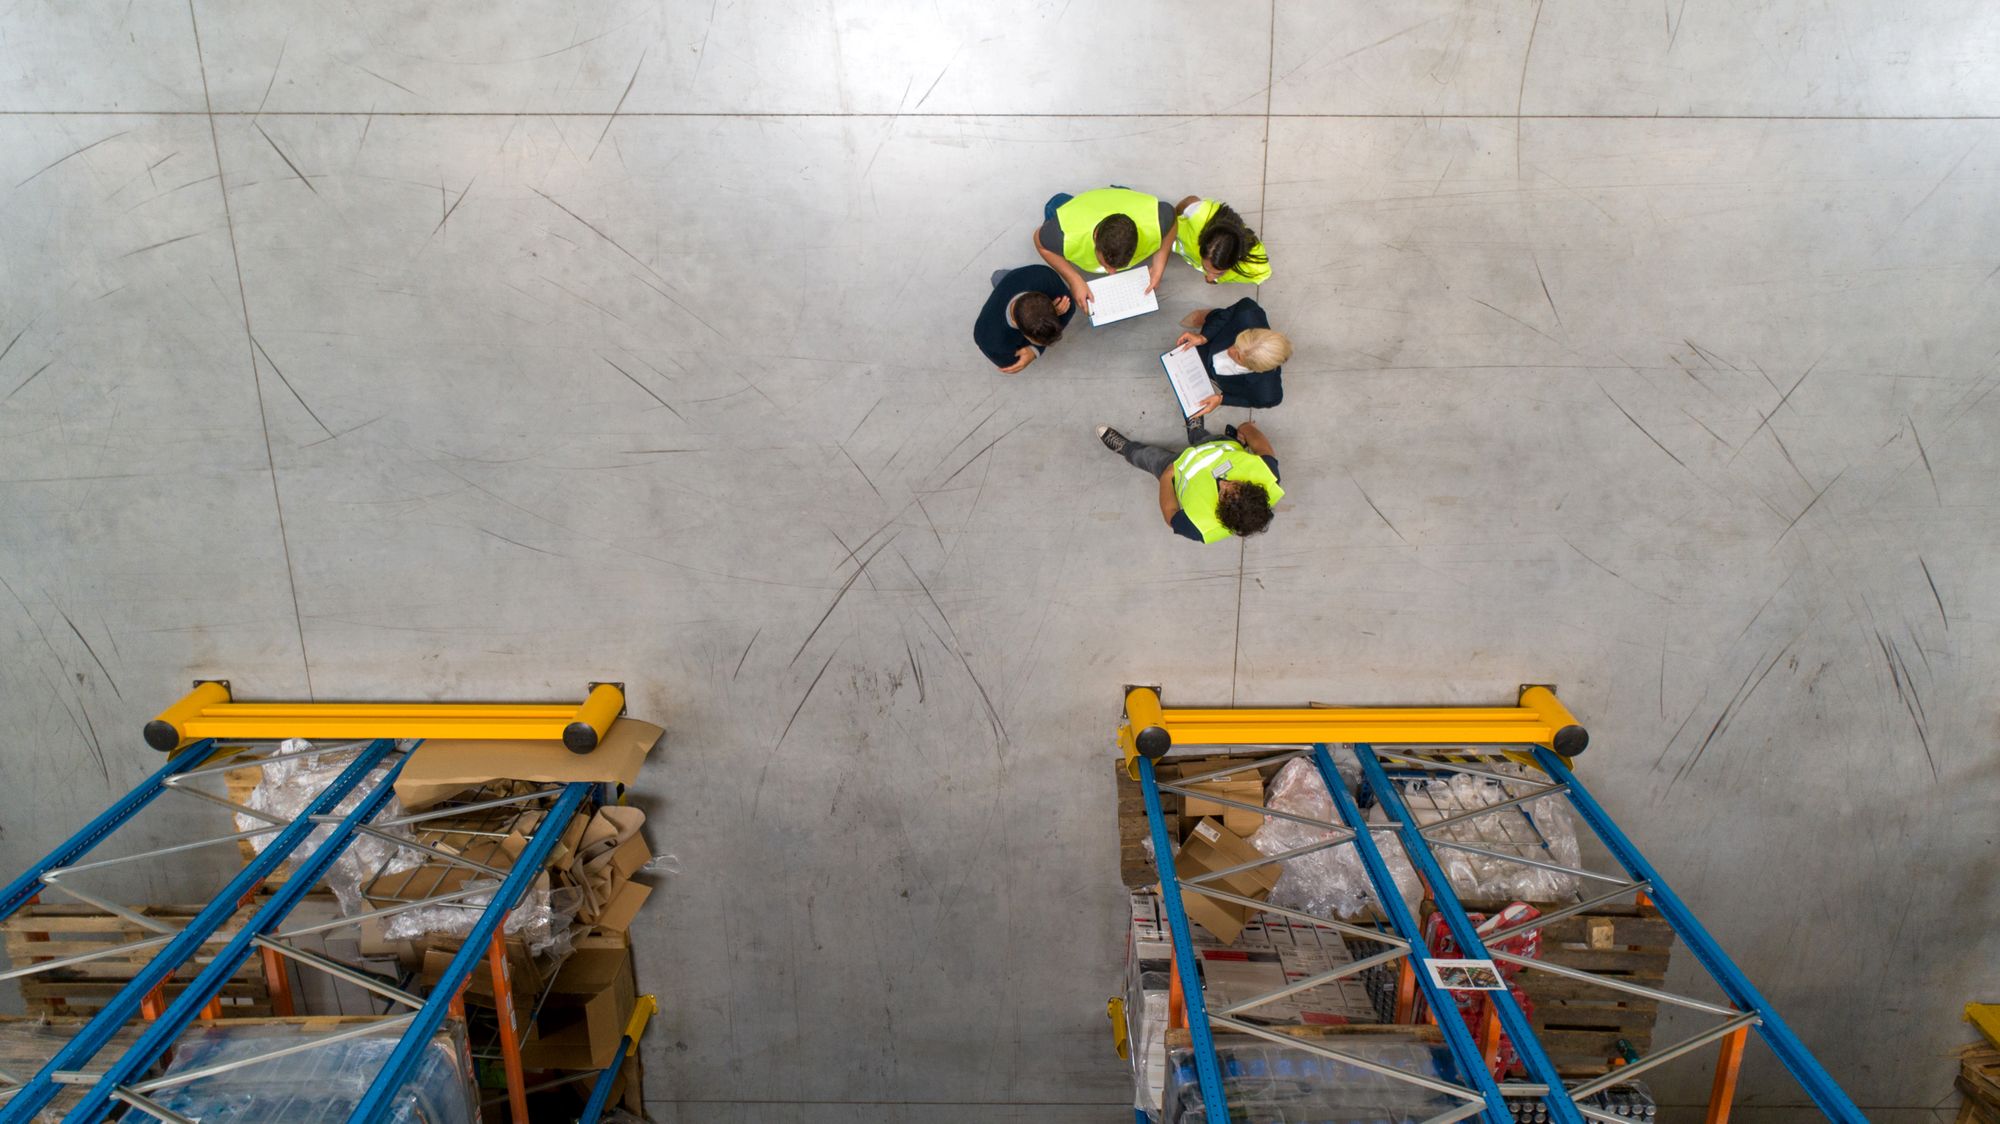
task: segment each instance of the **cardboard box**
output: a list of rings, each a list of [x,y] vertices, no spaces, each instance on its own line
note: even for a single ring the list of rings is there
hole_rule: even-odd
[[[663,732],[659,726],[621,717],[608,729],[595,750],[587,754],[574,754],[558,742],[513,740],[428,740],[410,755],[395,783],[395,792],[405,810],[422,810],[468,789],[500,778],[550,783],[611,782],[627,786],[634,784],[647,754],[655,748]]]
[[[621,938],[615,942],[581,941],[552,982],[533,1029],[522,1049],[522,1063],[529,1069],[599,1070],[612,1061],[637,998],[629,949]]]
[[[1261,777],[1254,771],[1191,785],[1183,796],[1182,812],[1186,818],[1220,817],[1225,827],[1237,835],[1246,837],[1263,827],[1265,817],[1257,812],[1226,805],[1191,794],[1199,792],[1261,807],[1264,803],[1264,787]]]
[[[1262,857],[1254,847],[1212,817],[1198,822],[1175,858],[1176,873],[1183,879],[1227,868]],[[1226,945],[1233,943],[1254,911],[1247,907],[1210,898],[1195,892],[1183,892],[1182,899],[1188,917]],[[1216,888],[1262,901],[1275,885],[1281,870],[1275,862],[1228,875],[1214,884]]]

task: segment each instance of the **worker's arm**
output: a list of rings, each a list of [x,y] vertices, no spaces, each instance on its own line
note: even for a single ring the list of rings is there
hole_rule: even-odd
[[[1259,456],[1276,456],[1275,451],[1272,445],[1255,423],[1246,421],[1237,427],[1238,438],[1247,450]]]
[[[1183,212],[1191,205],[1200,201],[1200,197],[1196,195],[1191,195],[1182,199],[1174,205],[1174,209],[1177,215]]]
[[[1171,526],[1176,515],[1182,510],[1174,486],[1174,472],[1171,466],[1160,475],[1159,503],[1164,520]]]
[[[1061,276],[1071,293],[1075,306],[1088,311],[1089,293],[1087,281],[1081,272],[1062,255],[1049,250],[1041,243],[1039,226],[1031,235],[1031,244],[1043,260]]]
[[[998,368],[1001,373],[1018,373],[1034,361],[1038,354],[1033,346],[1019,348],[1017,355],[1017,361],[1012,365]]]
[[[1174,241],[1173,230],[1163,232],[1159,249],[1151,258],[1149,264],[1149,280],[1144,292],[1151,293],[1158,287],[1161,282]]]

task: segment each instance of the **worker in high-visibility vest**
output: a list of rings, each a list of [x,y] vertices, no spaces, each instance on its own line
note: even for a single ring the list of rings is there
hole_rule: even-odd
[[[1208,284],[1228,283],[1261,284],[1269,280],[1271,273],[1268,256],[1262,243],[1233,208],[1218,201],[1188,195],[1175,206],[1175,249],[1187,263],[1201,270]]]
[[[1205,429],[1189,427],[1190,446],[1178,452],[1132,440],[1107,425],[1096,429],[1101,441],[1135,467],[1158,478],[1160,511],[1168,526],[1183,537],[1206,543],[1236,535],[1251,536],[1267,529],[1273,517],[1273,505],[1285,495],[1279,484],[1278,461],[1272,445],[1253,422],[1227,427],[1225,439],[1212,439]]]
[[[1174,238],[1175,210],[1159,198],[1126,188],[1114,186],[1087,191],[1079,195],[1055,194],[1045,205],[1045,220],[1030,239],[1038,255],[1062,276],[1077,307],[1088,310],[1090,298],[1086,273],[1115,273],[1143,260],[1148,263],[1149,279],[1144,291],[1150,293],[1159,285]]]

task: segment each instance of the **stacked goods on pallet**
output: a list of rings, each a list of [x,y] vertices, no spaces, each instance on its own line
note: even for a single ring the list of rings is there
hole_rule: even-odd
[[[427,741],[411,755],[395,782],[395,796],[375,822],[408,821],[357,841],[325,882],[345,914],[380,913],[356,925],[361,959],[392,962],[403,986],[424,995],[437,983],[535,835],[564,784],[587,782],[599,797],[633,781],[660,728],[621,718],[588,758],[545,743]],[[471,1054],[486,1084],[502,1079],[501,1019],[514,1026],[522,1066],[531,1071],[597,1070],[611,1064],[637,994],[627,933],[653,889],[641,878],[654,857],[644,835],[646,814],[636,807],[588,800],[558,832],[557,842],[502,929],[507,996],[498,997],[490,964],[475,967],[463,991],[471,1019]],[[299,756],[227,772],[231,800],[267,814],[288,817],[353,758],[348,752],[304,753],[311,745],[296,741],[285,745]],[[613,1099],[636,1109],[642,1101],[637,1063],[623,1067]],[[549,1108],[574,1115],[574,1105]],[[244,842],[246,856],[260,840]],[[257,826],[239,814],[240,827]]]
[[[397,1039],[394,1033],[338,1039],[389,1021],[379,1016],[306,1016],[199,1021],[175,1043],[159,1070],[162,1076],[182,1075],[280,1050],[311,1046],[292,1055],[166,1086],[150,1094],[163,1107],[209,1124],[283,1120],[288,1124],[328,1124],[346,1121]],[[465,1062],[463,1030],[452,1023],[439,1033],[390,1113],[385,1124],[474,1124],[480,1106]],[[0,1018],[0,1072],[24,1074],[38,1071],[88,1022],[83,1017]],[[83,1086],[66,1086],[33,1119],[33,1124],[57,1124],[83,1096]],[[99,1057],[115,1057],[135,1043],[145,1028],[136,1022],[117,1031]],[[123,1118],[131,1124],[155,1124],[156,1116],[134,1109]]]
[[[1348,938],[1333,928],[1271,914],[1256,914],[1227,942],[1195,929],[1192,944],[1204,995],[1211,1012],[1275,991],[1382,950],[1385,946]],[[1133,892],[1126,958],[1126,1019],[1135,1076],[1135,1106],[1157,1114],[1161,1110],[1168,1080],[1169,1018],[1173,949],[1165,910],[1156,891]],[[1387,1014],[1366,982],[1359,975],[1320,984],[1242,1012],[1241,1020],[1288,1032],[1360,1027],[1386,1020]]]
[[[1460,1099],[1393,1078],[1372,1069],[1335,1060],[1314,1052],[1238,1035],[1218,1035],[1215,1045],[1218,1062],[1228,1077],[1228,1105],[1233,1121],[1420,1121],[1434,1118],[1464,1103]],[[1342,1030],[1314,1036],[1338,1039],[1321,1043],[1349,1056],[1405,1072],[1450,1081],[1457,1070],[1435,1027],[1400,1026]],[[1163,1124],[1212,1124],[1202,1098],[1193,1051],[1183,1043],[1173,1043],[1162,1107],[1155,1117]]]
[[[1604,1074],[1621,1055],[1620,1039],[1642,1053],[1650,1046],[1658,1004],[1652,1000],[1547,972],[1520,970],[1513,980],[1547,1051],[1564,1077],[1581,1078]],[[1542,927],[1537,958],[1615,981],[1660,987],[1665,979],[1674,941],[1672,929],[1649,904],[1604,904]],[[1261,880],[1256,892],[1238,892],[1285,908],[1367,924],[1379,921],[1370,885],[1352,846],[1341,846],[1286,861],[1276,882]],[[1559,798],[1530,801],[1450,823],[1438,830],[1442,839],[1570,867],[1582,865],[1574,823],[1565,802]],[[1467,912],[1494,915],[1519,901],[1546,914],[1578,900],[1576,879],[1565,874],[1441,847],[1436,852]],[[1285,750],[1158,762],[1156,770],[1163,783],[1252,762],[1260,767],[1225,779],[1257,779],[1261,792],[1241,785],[1228,798],[1322,819],[1334,816],[1323,782],[1310,760],[1275,761]],[[1442,779],[1393,769],[1389,770],[1418,824],[1427,826],[1506,801],[1511,793],[1500,783],[1466,774]],[[1130,889],[1156,885],[1143,792],[1117,764],[1121,878]],[[1239,819],[1246,842],[1267,856],[1325,836],[1312,827],[1271,816],[1259,827]],[[1201,825],[1219,822],[1186,812],[1193,799],[1161,791],[1168,835],[1185,854]],[[1376,841],[1407,902],[1418,908],[1422,890],[1396,837],[1377,833]],[[1343,778],[1372,822],[1385,822],[1381,808],[1352,775]],[[1385,1018],[1393,1012],[1393,976],[1384,968],[1373,971]],[[1236,920],[1245,926],[1274,916],[1244,909]],[[1516,769],[1504,761],[1482,760],[1478,768],[1506,773]],[[1206,907],[1194,906],[1189,917],[1208,928]],[[1142,1015],[1136,994],[1129,1012],[1136,1028]],[[1245,811],[1211,803],[1208,812]],[[1198,856],[1191,869],[1211,869]],[[1522,771],[1524,781],[1540,775]]]
[[[158,951],[158,943],[123,952],[111,950],[159,936],[159,931],[91,905],[34,902],[0,923],[8,960],[15,969],[68,957],[103,954],[82,962],[21,977],[19,987],[26,1011],[59,1016],[92,1015],[127,985]],[[273,1010],[262,958],[252,957],[225,985],[217,1001],[223,1014],[231,1016],[270,1016]],[[243,921],[241,916],[210,938],[164,985],[164,996],[169,1003],[213,958],[214,953],[232,938]],[[192,905],[137,906],[130,911],[177,930],[185,926],[203,907]]]

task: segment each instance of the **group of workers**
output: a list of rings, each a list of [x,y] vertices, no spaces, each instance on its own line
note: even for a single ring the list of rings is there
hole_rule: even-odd
[[[1031,242],[1042,262],[992,273],[992,290],[973,328],[976,345],[1001,373],[1019,373],[1060,340],[1074,315],[1091,307],[1090,275],[1116,273],[1145,264],[1148,294],[1159,288],[1171,252],[1202,272],[1206,283],[1262,284],[1272,273],[1264,246],[1231,206],[1192,195],[1174,204],[1129,188],[1110,186],[1074,195],[1059,193],[1049,200]],[[1272,329],[1258,302],[1248,296],[1225,308],[1196,309],[1181,320],[1175,347],[1193,347],[1215,391],[1186,415],[1186,446],[1177,450],[1136,441],[1105,424],[1096,428],[1103,445],[1158,480],[1161,514],[1174,532],[1201,543],[1259,533],[1269,526],[1282,491],[1274,447],[1253,422],[1228,426],[1220,439],[1208,433],[1205,418],[1218,407],[1271,408],[1282,402],[1281,366],[1291,357],[1291,341]]]

